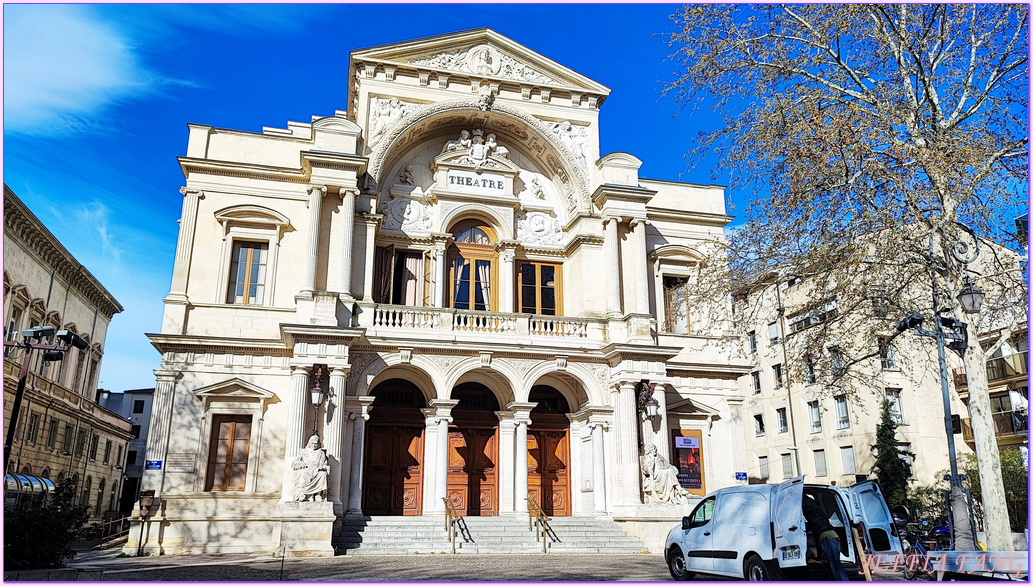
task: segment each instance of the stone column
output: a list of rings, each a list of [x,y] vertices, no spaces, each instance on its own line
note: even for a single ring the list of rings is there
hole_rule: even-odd
[[[167,453],[175,401],[176,383],[179,373],[174,371],[162,370],[155,370],[156,380],[156,386],[153,396],[150,430],[147,437],[144,460],[165,460]],[[162,470],[144,470],[140,488],[155,490],[155,498],[160,497],[163,488],[164,470],[164,465]],[[210,438],[203,438],[207,442]]]
[[[515,471],[515,511],[519,513],[528,512],[528,507],[527,503],[528,491],[527,462],[528,462],[527,439],[527,433],[528,421],[522,420],[515,421],[516,426],[515,443]]]
[[[600,422],[590,422],[591,432],[593,475],[593,487],[594,509],[597,514],[605,513],[606,509],[605,480],[605,465],[603,439],[603,430],[604,424]]]
[[[635,312],[641,314],[649,314],[647,267],[646,219],[635,218],[629,223],[632,229],[633,251],[633,258],[630,269],[635,288]]]
[[[365,421],[369,418],[369,414],[362,412],[353,412],[349,417],[354,418],[351,461],[350,492],[348,502],[348,513],[362,514],[362,488]]]
[[[433,249],[435,261],[435,271],[436,277],[434,285],[434,300],[433,302],[435,307],[444,307],[445,292],[447,285],[446,249],[447,243],[445,240],[438,241],[437,238]]]
[[[281,501],[294,501],[293,472],[291,466],[305,441],[305,411],[309,404],[308,389],[310,367],[295,366],[292,370],[291,380],[292,386],[288,408],[287,429],[284,438],[285,449],[284,456],[284,474]]]
[[[336,513],[343,506],[343,502],[341,490],[344,452],[343,448],[347,417],[344,405],[348,370],[343,368],[332,368],[329,380],[329,386],[334,396],[328,399],[326,404],[324,429],[325,437],[324,445],[327,450],[330,466],[328,489],[328,500],[333,501]]]
[[[445,399],[438,399],[429,401],[430,406],[436,410],[437,424],[436,457],[434,503],[432,511],[444,512],[444,500],[447,495],[448,445],[448,425],[452,422],[451,409],[457,404],[459,400]]]
[[[186,300],[186,290],[192,253],[198,205],[199,200],[204,199],[203,191],[182,187],[179,192],[184,196],[182,208],[181,222],[174,263],[172,286],[168,297]]]
[[[609,316],[617,316],[621,314],[620,301],[620,284],[618,238],[618,229],[619,217],[608,216],[603,218],[605,230],[604,245],[604,257],[606,276],[605,284],[607,296],[607,311]]]
[[[318,258],[318,250],[320,230],[321,205],[323,196],[328,189],[323,186],[308,186],[309,200],[308,205],[309,209],[308,230],[305,260],[305,271],[300,290],[315,291],[316,269]]]
[[[499,253],[501,265],[499,283],[500,288],[499,295],[499,311],[505,313],[514,313],[514,297],[515,293],[514,280],[515,276],[514,267],[515,252],[510,248],[504,248]]]
[[[365,220],[366,238],[365,254],[364,263],[363,298],[364,302],[372,302],[374,271],[374,266],[376,251],[375,242],[376,228],[382,216],[370,214],[366,214],[362,216]]]
[[[353,242],[354,238],[355,214],[355,207],[358,190],[354,188],[341,188],[340,193],[342,197],[341,218],[341,251],[337,288],[339,293],[343,293],[352,296],[352,267],[354,252]]]
[[[639,466],[637,428],[638,420],[635,393],[635,383],[624,381],[619,384],[615,405],[615,414],[617,422],[617,439],[619,447],[617,451],[620,481],[623,487],[622,493],[624,504],[639,503],[641,499],[640,490],[640,473]]]
[[[515,509],[515,430],[514,413],[510,411],[496,411],[495,413],[499,420],[499,458],[497,470],[497,480],[499,484],[499,514],[513,513]]]
[[[658,408],[659,418],[659,422],[658,429],[655,433],[654,442],[657,447],[658,453],[673,463],[672,459],[671,442],[671,432],[668,427],[668,423],[666,397],[666,384],[661,383],[657,383],[654,388],[653,396],[659,404]]]

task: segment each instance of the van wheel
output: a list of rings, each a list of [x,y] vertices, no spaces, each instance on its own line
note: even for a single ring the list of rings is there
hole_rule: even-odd
[[[773,579],[762,559],[757,554],[752,554],[745,559],[744,566],[744,576],[747,581],[769,581]]]
[[[692,572],[688,571],[684,555],[679,547],[674,546],[669,550],[668,557],[668,565],[671,576],[674,580],[683,581],[691,580],[693,576]]]

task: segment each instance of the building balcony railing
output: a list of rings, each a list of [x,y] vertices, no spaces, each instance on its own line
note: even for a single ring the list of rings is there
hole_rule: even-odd
[[[993,413],[992,417],[994,422],[995,432],[997,438],[1023,435],[1028,435],[1028,413],[1025,411],[1009,411],[1003,412]],[[970,419],[966,418],[962,420],[962,430],[965,441],[973,441],[973,437]]]
[[[451,334],[464,337],[485,335],[498,336],[512,336],[514,340],[526,337],[534,339],[549,339],[557,341],[605,342],[605,320],[599,319],[461,310],[449,308],[419,307],[392,305],[376,305],[359,313],[359,326],[367,328],[368,332],[376,335],[432,333],[436,335]]]
[[[986,370],[989,384],[995,382],[1028,375],[1028,351],[988,360],[986,364]],[[967,376],[964,368],[956,368],[952,371],[956,388],[967,387]]]

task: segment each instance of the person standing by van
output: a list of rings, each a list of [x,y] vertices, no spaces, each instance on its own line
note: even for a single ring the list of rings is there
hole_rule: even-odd
[[[829,563],[831,577],[837,581],[850,581],[842,565],[841,558],[841,548],[839,538],[830,521],[829,517],[825,512],[815,501],[811,495],[804,495],[802,509],[807,525],[807,529],[812,532]]]

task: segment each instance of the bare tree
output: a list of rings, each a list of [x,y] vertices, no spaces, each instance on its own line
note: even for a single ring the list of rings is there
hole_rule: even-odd
[[[877,336],[894,335],[893,322],[915,312],[963,317],[972,333],[964,357],[989,548],[1012,550],[986,376],[986,358],[1025,321],[1028,291],[1017,253],[1013,218],[1028,202],[1028,7],[1023,5],[870,5],[689,5],[674,15],[676,32],[669,38],[680,72],[664,91],[690,108],[708,104],[724,119],[720,129],[700,135],[692,151],[695,160],[714,151],[732,177],[732,189],[754,193],[743,226],[731,233],[727,247],[728,273],[709,271],[714,289],[725,279],[747,292],[762,286],[775,275],[806,277],[814,311],[834,300],[837,314],[807,335],[833,348],[838,370],[878,355]],[[957,297],[969,278],[987,293],[987,303],[979,316],[962,316]],[[968,265],[980,241],[981,257]],[[715,290],[701,285],[701,296]]]

